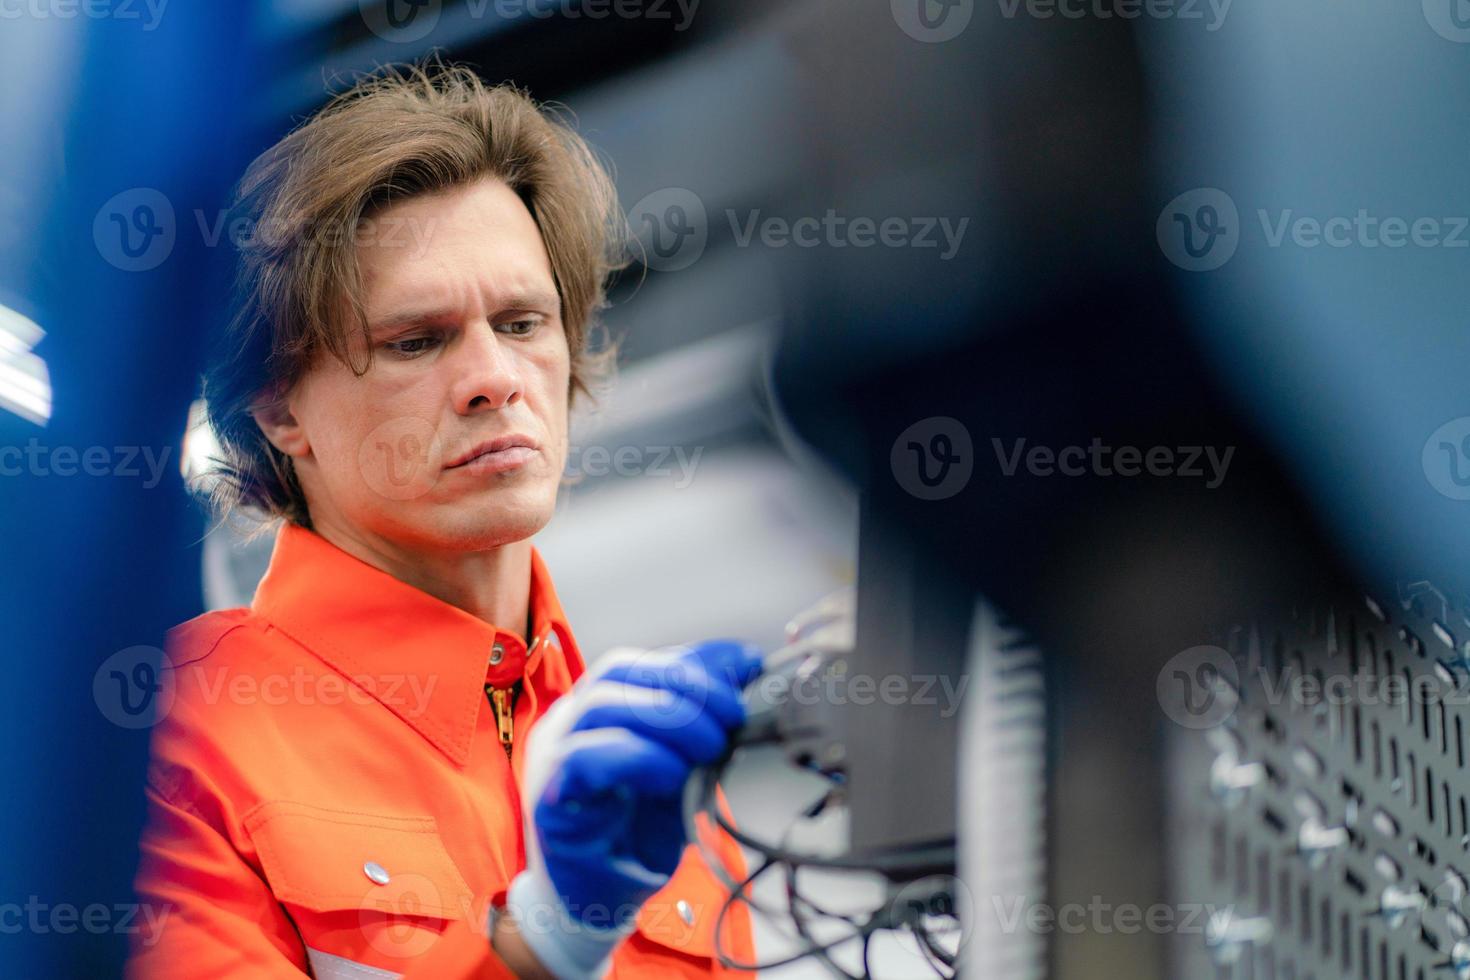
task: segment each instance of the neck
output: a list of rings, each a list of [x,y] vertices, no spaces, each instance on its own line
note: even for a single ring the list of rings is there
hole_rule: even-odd
[[[527,642],[531,572],[531,543],[529,538],[482,551],[435,553],[412,552],[387,541],[329,522],[314,523],[315,532],[342,550],[412,586],[505,631],[520,635]]]

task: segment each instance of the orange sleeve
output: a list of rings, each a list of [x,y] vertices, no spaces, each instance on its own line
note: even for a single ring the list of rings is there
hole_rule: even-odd
[[[140,907],[140,928],[131,935],[127,978],[156,978],[242,974],[263,977],[299,977],[306,972],[306,955],[292,924],[263,881],[240,858],[231,845],[198,814],[169,802],[151,786],[146,789],[148,817],[140,844],[141,860],[135,888]]]

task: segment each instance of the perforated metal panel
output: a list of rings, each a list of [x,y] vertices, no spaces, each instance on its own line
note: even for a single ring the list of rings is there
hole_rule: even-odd
[[[1233,714],[1215,729],[1195,731],[1175,726],[1171,753],[1171,861],[1175,902],[1216,907],[1199,918],[1209,926],[1173,937],[1171,976],[1326,980],[1337,977],[1407,980],[1470,976],[1470,901],[1465,894],[1470,865],[1470,782],[1465,768],[1470,709],[1466,654],[1470,649],[1470,618],[1465,604],[1422,582],[1402,587],[1398,596],[1360,596],[1231,630],[1218,641],[1229,655],[1223,674],[1235,669]]]

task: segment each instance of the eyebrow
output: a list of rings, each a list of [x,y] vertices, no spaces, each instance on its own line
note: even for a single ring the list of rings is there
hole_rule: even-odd
[[[418,327],[444,323],[458,316],[458,311],[450,307],[425,309],[421,310],[408,307],[370,319],[369,329],[374,332],[393,329]],[[536,291],[511,296],[499,303],[497,312],[544,310],[560,311],[560,298],[554,294]]]

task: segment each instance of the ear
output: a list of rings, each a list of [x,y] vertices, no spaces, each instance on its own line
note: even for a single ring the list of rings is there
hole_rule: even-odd
[[[251,407],[251,414],[262,431],[275,448],[288,456],[299,458],[310,454],[310,445],[305,430],[293,413],[289,395],[275,391],[261,392]]]

